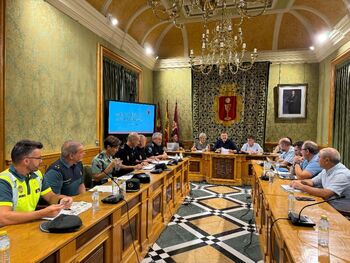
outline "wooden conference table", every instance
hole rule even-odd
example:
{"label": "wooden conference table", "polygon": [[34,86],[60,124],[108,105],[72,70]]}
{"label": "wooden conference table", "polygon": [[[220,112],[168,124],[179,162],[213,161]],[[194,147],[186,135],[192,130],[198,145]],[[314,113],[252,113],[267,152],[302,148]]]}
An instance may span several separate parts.
{"label": "wooden conference table", "polygon": [[[188,161],[186,157],[182,162],[175,166],[168,166],[172,171],[166,171],[160,174],[151,174],[151,183],[141,185],[140,191],[133,193],[127,193],[125,198],[128,203],[129,215],[127,213],[125,202],[121,202],[117,204],[104,204],[100,202],[100,210],[94,213],[89,209],[80,215],[83,225],[79,231],[73,233],[57,234],[40,232],[39,226],[42,221],[37,221],[29,223],[4,227],[0,230],[6,230],[11,241],[10,252],[11,263],[38,262],[137,262],[136,256],[132,243],[128,221],[130,217],[130,224],[135,240],[134,244],[139,256],[140,262],[149,248],[156,240],[189,191]],[[91,191],[75,197],[73,201],[84,201],[91,202]],[[110,193],[100,193],[101,200]]]}
{"label": "wooden conference table", "polygon": [[[191,182],[192,181],[201,181],[205,180],[209,183],[218,184],[229,184],[234,185],[251,184],[253,176],[252,160],[266,160],[267,157],[274,159],[279,155],[275,154],[270,154],[266,155],[258,154],[225,154],[210,152],[203,152],[193,151],[191,152],[182,152],[183,156],[190,157],[189,172]],[[174,152],[169,153],[173,154]]]}
{"label": "wooden conference table", "polygon": [[[321,215],[326,215],[330,223],[330,237],[329,250],[325,249],[318,249],[318,235],[317,228],[295,226],[288,220],[278,220],[273,226],[271,236],[270,233],[271,223],[278,218],[286,218],[288,213],[288,193],[281,188],[281,184],[290,184],[291,180],[284,180],[276,178],[272,184],[259,178],[263,172],[263,168],[260,165],[254,164],[254,181],[252,190],[253,198],[253,204],[257,229],[259,233],[260,243],[265,262],[346,262],[350,262],[350,222],[330,205],[325,203],[309,207],[303,210],[302,214],[311,218],[315,223],[319,222]],[[324,200],[314,196],[315,201],[295,201],[295,209],[297,213],[306,205]],[[295,196],[309,196],[308,194],[302,193],[296,193]]]}

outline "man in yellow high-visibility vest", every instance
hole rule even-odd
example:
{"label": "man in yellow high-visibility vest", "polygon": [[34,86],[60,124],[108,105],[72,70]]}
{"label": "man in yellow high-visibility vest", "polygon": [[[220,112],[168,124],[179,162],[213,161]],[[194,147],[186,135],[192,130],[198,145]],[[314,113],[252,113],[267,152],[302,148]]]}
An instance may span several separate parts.
{"label": "man in yellow high-visibility vest", "polygon": [[[72,202],[72,198],[70,197],[53,193],[50,187],[46,182],[38,168],[42,162],[41,150],[43,147],[42,143],[28,140],[20,140],[13,148],[11,152],[12,165],[7,169],[0,173],[0,226],[23,223],[34,220],[40,219],[44,217],[55,217],[62,209],[71,207]],[[38,201],[41,196],[52,205],[41,210],[35,211]]]}

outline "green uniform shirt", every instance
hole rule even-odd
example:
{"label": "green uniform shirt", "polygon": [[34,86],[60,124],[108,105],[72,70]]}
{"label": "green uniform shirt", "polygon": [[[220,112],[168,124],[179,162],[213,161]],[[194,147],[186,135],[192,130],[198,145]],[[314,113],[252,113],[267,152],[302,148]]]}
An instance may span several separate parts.
{"label": "green uniform shirt", "polygon": [[[98,174],[103,172],[113,160],[112,156],[108,156],[105,151],[102,151],[102,152],[95,156],[92,162],[92,168],[91,166],[92,174]],[[109,175],[112,176],[114,171],[115,171],[115,168],[114,168],[110,170]],[[107,176],[104,178],[108,178]]]}

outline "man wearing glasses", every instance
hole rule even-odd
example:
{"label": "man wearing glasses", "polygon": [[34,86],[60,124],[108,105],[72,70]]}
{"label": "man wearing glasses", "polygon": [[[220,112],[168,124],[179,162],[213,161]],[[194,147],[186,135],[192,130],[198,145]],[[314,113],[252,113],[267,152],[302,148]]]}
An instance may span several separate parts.
{"label": "man wearing glasses", "polygon": [[302,157],[296,156],[294,158],[294,170],[295,174],[299,180],[305,179],[309,179],[316,176],[318,174],[323,170],[320,166],[319,161],[319,153],[318,155],[319,150],[318,146],[315,142],[309,141],[305,141],[301,148]]}
{"label": "man wearing glasses", "polygon": [[[42,162],[41,151],[43,145],[39,142],[27,140],[23,140],[16,143],[11,152],[12,165],[7,169],[0,173],[0,226],[23,223],[34,220],[40,219],[44,217],[55,217],[63,208],[69,208],[72,202],[72,198],[67,196],[54,194],[38,169]],[[35,211],[38,201],[41,196],[51,205],[41,210]]]}

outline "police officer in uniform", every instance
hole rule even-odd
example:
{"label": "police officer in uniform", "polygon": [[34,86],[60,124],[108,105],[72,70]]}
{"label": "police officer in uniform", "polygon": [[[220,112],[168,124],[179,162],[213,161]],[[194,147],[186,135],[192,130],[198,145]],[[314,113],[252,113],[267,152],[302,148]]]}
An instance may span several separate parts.
{"label": "police officer in uniform", "polygon": [[120,140],[114,136],[110,135],[104,139],[104,150],[96,156],[94,158],[92,161],[92,168],[91,166],[93,181],[93,185],[99,185],[103,184],[107,182],[110,176],[117,176],[116,172],[120,169],[122,162],[118,159],[112,157],[117,153],[120,145]]}
{"label": "police officer in uniform", "polygon": [[84,183],[83,173],[83,169],[82,160],[85,154],[83,146],[80,142],[70,140],[65,142],[64,142],[61,148],[61,156],[58,160],[51,164],[46,172],[45,177],[48,183],[52,189],[56,194],[64,194],[70,196],[74,196],[85,192],[86,191]]}
{"label": "police officer in uniform", "polygon": [[139,135],[139,143],[137,147],[136,148],[137,162],[139,163],[148,164],[147,161],[148,160],[146,152],[146,143],[147,141],[145,136],[143,135]]}
{"label": "police officer in uniform", "polygon": [[116,155],[116,157],[120,159],[122,162],[122,164],[118,173],[118,175],[123,175],[132,171],[136,169],[137,170],[142,168],[142,164],[138,164],[137,161],[137,155],[136,148],[139,143],[139,135],[135,132],[131,132],[128,136],[126,144],[123,145],[118,151]]}
{"label": "police officer in uniform", "polygon": [[[6,225],[23,223],[40,219],[44,217],[54,217],[63,209],[71,207],[72,197],[54,194],[38,169],[42,162],[41,151],[43,145],[39,142],[27,140],[23,140],[16,143],[11,152],[12,163],[8,169],[0,173],[0,227]],[[37,205],[40,197],[44,198],[51,205],[41,210],[35,211]]]}
{"label": "police officer in uniform", "polygon": [[166,153],[163,149],[162,144],[162,134],[158,132],[157,132],[152,135],[152,142],[147,145],[146,150],[147,157],[153,157],[157,159],[167,159],[168,157]]}

